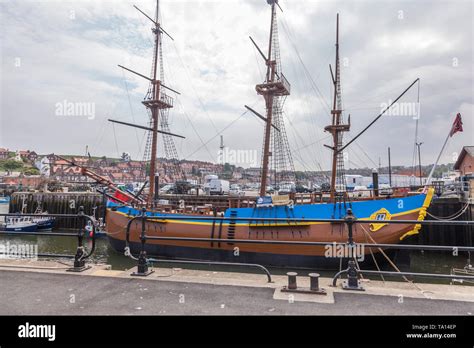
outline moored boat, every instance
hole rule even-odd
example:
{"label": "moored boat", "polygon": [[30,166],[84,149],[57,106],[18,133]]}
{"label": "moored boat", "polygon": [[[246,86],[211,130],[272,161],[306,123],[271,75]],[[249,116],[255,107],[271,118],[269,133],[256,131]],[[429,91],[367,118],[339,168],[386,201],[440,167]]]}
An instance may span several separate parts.
{"label": "moored boat", "polygon": [[57,218],[53,217],[47,216],[48,212],[46,211],[42,211],[42,210],[39,205],[34,214],[42,215],[46,215],[44,216],[35,216],[31,217],[32,221],[37,224],[39,230],[43,231],[47,231],[52,230],[56,219]]}
{"label": "moored boat", "polygon": [[5,222],[0,225],[0,230],[7,232],[36,232],[38,229],[38,225],[34,222],[29,217],[19,216],[12,217],[7,217]]}
{"label": "moored boat", "polygon": [[[309,205],[277,206],[246,208],[230,208],[225,211],[224,217],[230,219],[221,223],[206,219],[201,215],[166,214],[155,212],[146,212],[147,216],[157,217],[146,223],[147,235],[163,237],[180,237],[222,239],[284,241],[327,242],[329,247],[331,243],[346,243],[348,239],[344,225],[327,222],[305,222],[304,219],[341,219],[346,215],[345,210],[338,206],[342,203]],[[313,246],[237,243],[227,242],[203,242],[181,241],[147,240],[145,245],[147,253],[172,258],[258,263],[266,265],[282,267],[300,267],[329,266],[340,260],[328,258],[326,254],[328,247],[322,246]],[[433,190],[429,189],[426,193],[417,194],[409,197],[355,202],[351,203],[353,213],[360,220],[423,220],[433,195]],[[367,244],[369,235],[376,243],[395,244],[419,232],[420,225],[407,224],[359,224],[354,230],[354,242]],[[107,230],[115,233],[108,235],[111,245],[117,250],[123,251],[126,245],[126,231],[124,227],[132,217],[142,214],[139,209],[109,203],[107,214]],[[131,223],[129,241],[130,250],[134,253],[138,253],[141,247],[140,240],[141,222]],[[284,218],[301,219],[300,222],[287,223],[267,221],[256,221],[255,218]],[[364,253],[369,254],[371,250],[367,247]]]}
{"label": "moored boat", "polygon": [[[161,212],[157,199],[156,160],[157,134],[162,133],[168,136],[177,136],[168,131],[158,130],[159,116],[173,107],[172,98],[164,93],[165,89],[175,91],[165,86],[157,76],[157,62],[161,62],[161,37],[163,33],[168,34],[160,27],[158,9],[154,20],[147,16],[154,24],[153,32],[155,36],[154,61],[150,80],[150,89],[142,103],[150,110],[150,127],[138,126],[121,122],[115,122],[152,131],[150,154],[149,189],[146,199],[146,215],[152,218],[145,223],[146,235],[154,237],[194,238],[207,238],[211,241],[158,240],[148,239],[144,246],[148,254],[174,258],[256,263],[273,266],[294,267],[313,267],[341,260],[328,257],[326,247],[335,242],[347,243],[348,237],[345,223],[305,221],[315,219],[344,219],[349,208],[358,220],[380,220],[380,224],[366,223],[357,224],[354,230],[354,242],[359,243],[375,243],[396,244],[419,231],[420,225],[415,223],[399,224],[390,224],[382,222],[389,220],[423,220],[433,197],[433,190],[426,187],[422,192],[396,197],[375,197],[371,199],[353,200],[347,193],[344,176],[343,159],[343,150],[368,128],[343,145],[343,133],[350,130],[350,118],[344,123],[341,96],[339,57],[339,17],[337,17],[336,36],[336,57],[335,66],[331,73],[334,92],[332,115],[332,124],[324,129],[332,135],[333,145],[327,147],[333,151],[329,202],[295,205],[288,195],[267,196],[271,173],[277,181],[276,166],[282,163],[291,163],[291,156],[284,157],[284,152],[289,150],[282,116],[282,107],[285,99],[290,93],[290,85],[281,70],[276,16],[277,0],[266,0],[271,7],[270,37],[266,54],[252,41],[263,58],[267,68],[265,82],[256,85],[257,94],[262,95],[265,101],[266,115],[262,115],[249,107],[246,108],[265,122],[261,178],[256,206],[247,208],[228,208],[221,212],[225,220],[214,221],[210,215],[187,214],[177,209],[171,212]],[[131,222],[127,245],[126,227],[133,218],[140,214],[145,201],[137,196],[122,191],[106,180],[83,168],[83,173],[92,177],[115,191],[123,194],[118,202],[109,202],[106,214],[106,227],[109,240],[113,248],[121,252],[128,246],[134,254],[141,250],[140,236],[142,225],[141,221]],[[239,240],[322,242],[328,244],[319,246],[266,243],[259,244],[239,242]],[[291,178],[282,175],[277,178],[281,182],[292,183]],[[363,253],[376,253],[380,250],[367,248]],[[123,69],[144,77],[130,69]],[[404,93],[415,84],[416,79]],[[271,219],[293,219],[285,221]]]}

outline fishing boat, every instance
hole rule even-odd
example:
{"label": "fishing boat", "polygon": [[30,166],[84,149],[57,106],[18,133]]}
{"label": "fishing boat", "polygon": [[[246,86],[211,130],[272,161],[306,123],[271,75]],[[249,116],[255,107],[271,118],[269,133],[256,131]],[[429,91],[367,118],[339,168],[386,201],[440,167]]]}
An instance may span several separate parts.
{"label": "fishing boat", "polygon": [[[52,230],[55,222],[55,218],[53,217],[49,217],[45,216],[43,217],[32,217],[32,221],[37,224],[38,228],[38,230],[45,231],[47,231]],[[46,214],[47,214],[47,212],[43,213]]]}
{"label": "fishing boat", "polygon": [[34,222],[29,217],[21,216],[15,216],[11,217],[7,217],[5,221],[0,224],[0,231],[13,232],[36,232],[38,229],[38,225]]}
{"label": "fishing boat", "polygon": [[[39,204],[34,213],[36,215],[45,215],[43,216],[32,216],[31,219],[32,222],[37,224],[38,230],[41,231],[48,231],[52,230],[56,219],[55,217],[48,216],[48,212],[41,209],[41,208]],[[26,205],[24,203],[23,205],[24,209],[26,209]]]}
{"label": "fishing boat", "polygon": [[[324,246],[243,243],[238,240],[318,242],[330,243],[337,242],[346,243],[348,239],[346,226],[339,222],[326,222],[310,221],[317,219],[344,219],[349,211],[360,220],[380,220],[380,223],[357,224],[353,236],[355,243],[378,243],[395,244],[419,232],[421,225],[412,223],[402,224],[386,224],[386,220],[423,220],[433,197],[433,190],[427,187],[421,192],[356,200],[349,198],[345,185],[342,151],[369,127],[347,143],[343,144],[343,133],[350,130],[350,116],[344,121],[341,98],[339,55],[339,15],[336,26],[336,54],[335,65],[331,72],[334,93],[331,124],[324,129],[332,136],[332,146],[326,145],[332,152],[332,165],[330,195],[328,202],[296,205],[289,195],[267,195],[267,187],[278,180],[270,178],[277,163],[288,162],[291,157],[279,157],[289,148],[284,130],[282,108],[284,101],[290,94],[291,86],[282,72],[279,49],[277,23],[278,0],[266,0],[271,9],[271,20],[268,50],[265,54],[250,37],[264,61],[267,69],[264,82],[256,85],[256,91],[265,100],[266,116],[262,115],[248,106],[245,107],[265,122],[264,131],[261,178],[255,206],[243,208],[229,207],[217,215],[226,219],[217,221],[211,215],[182,212],[178,210],[166,212],[157,204],[157,178],[155,174],[157,157],[157,135],[178,136],[158,126],[160,117],[173,107],[173,99],[167,91],[178,93],[163,83],[161,42],[163,34],[170,36],[160,25],[158,13],[159,1],[154,19],[137,8],[143,14],[153,23],[154,51],[151,78],[124,67],[120,67],[150,81],[150,87],[143,103],[150,113],[150,126],[146,127],[115,121],[114,122],[149,130],[151,147],[150,152],[149,189],[145,197],[121,191],[109,181],[84,168],[82,172],[120,194],[120,198],[109,201],[106,213],[106,227],[110,243],[115,250],[122,252],[128,246],[133,254],[139,252],[141,247],[140,234],[142,227],[141,221],[131,222],[128,243],[125,228],[131,219],[142,213],[142,207],[146,207],[146,215],[151,218],[145,223],[146,235],[156,237],[205,238],[211,241],[171,240],[146,240],[145,249],[148,254],[172,258],[257,263],[265,265],[285,267],[314,267],[334,262],[326,253],[328,249]],[[291,178],[281,175],[278,181],[291,183]],[[396,101],[418,81],[414,81]],[[363,253],[379,252],[368,248]],[[158,77],[157,72],[159,63],[161,69]]]}

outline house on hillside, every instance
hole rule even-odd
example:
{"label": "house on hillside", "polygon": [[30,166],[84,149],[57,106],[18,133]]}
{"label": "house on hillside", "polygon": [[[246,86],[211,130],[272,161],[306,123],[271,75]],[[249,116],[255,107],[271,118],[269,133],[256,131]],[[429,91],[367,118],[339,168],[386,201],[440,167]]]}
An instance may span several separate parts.
{"label": "house on hillside", "polygon": [[0,148],[0,160],[5,160],[9,158],[9,150],[5,148]]}

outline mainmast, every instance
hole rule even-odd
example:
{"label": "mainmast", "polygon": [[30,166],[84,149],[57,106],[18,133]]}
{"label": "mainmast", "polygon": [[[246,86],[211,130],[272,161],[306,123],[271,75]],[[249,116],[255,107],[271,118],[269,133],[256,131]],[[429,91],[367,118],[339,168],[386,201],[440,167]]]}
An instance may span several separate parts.
{"label": "mainmast", "polygon": [[[279,97],[289,96],[290,92],[290,85],[282,73],[281,68],[278,43],[278,38],[276,16],[276,6],[278,6],[278,0],[267,0],[267,4],[271,5],[271,18],[270,31],[267,56],[266,57],[252,39],[252,41],[265,61],[267,67],[265,83],[256,85],[256,92],[264,97],[266,109],[266,118],[249,108],[247,108],[253,112],[259,117],[265,121],[265,128],[262,161],[262,168],[260,188],[260,196],[265,196],[266,193],[267,179],[269,172],[269,166],[270,156],[275,155],[270,151],[271,141],[271,132],[273,131],[282,134],[274,142],[274,147],[277,151],[279,157],[283,157],[284,149],[280,148],[284,146],[289,153],[288,143],[284,129],[283,121],[281,117],[281,104]],[[292,166],[291,155],[289,158],[290,166]]]}
{"label": "mainmast", "polygon": [[331,178],[330,199],[333,203],[336,199],[336,186],[339,185],[344,189],[345,188],[344,167],[344,163],[343,152],[339,150],[342,148],[343,132],[349,131],[350,127],[350,115],[349,117],[348,124],[343,124],[342,111],[342,103],[340,77],[339,46],[339,14],[337,14],[336,27],[336,42],[335,75],[330,65],[331,75],[334,89],[333,108],[331,112],[332,118],[332,124],[325,127],[325,131],[329,131],[333,137],[333,146],[324,145],[333,150],[332,167]]}

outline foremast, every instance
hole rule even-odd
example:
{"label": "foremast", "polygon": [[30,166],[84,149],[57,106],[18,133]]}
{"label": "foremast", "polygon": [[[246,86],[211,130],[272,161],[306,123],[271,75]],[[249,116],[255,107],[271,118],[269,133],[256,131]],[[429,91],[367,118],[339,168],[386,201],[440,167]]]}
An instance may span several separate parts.
{"label": "foremast", "polygon": [[152,130],[151,135],[152,137],[150,149],[149,187],[149,193],[147,199],[147,206],[152,207],[154,200],[157,153],[158,130],[158,126],[160,110],[165,109],[173,108],[172,98],[165,93],[161,87],[161,80],[158,76],[158,60],[161,41],[161,37],[162,31],[160,27],[159,16],[159,0],[157,0],[154,23],[155,27],[151,29],[155,37],[154,42],[154,51],[151,75],[150,89],[142,103],[148,108],[151,114],[150,127]]}
{"label": "foremast", "polygon": [[[278,125],[274,124],[274,117],[275,111],[280,112],[281,106],[277,98],[283,96],[288,96],[290,93],[290,85],[284,76],[281,71],[277,33],[276,10],[276,6],[278,6],[278,0],[266,0],[271,7],[271,18],[270,31],[267,56],[265,56],[252,39],[252,41],[255,45],[264,59],[267,67],[267,69],[264,83],[256,85],[256,92],[264,97],[266,110],[266,118],[261,117],[265,122],[264,140],[262,158],[262,167],[260,187],[260,196],[266,196],[267,179],[269,172],[269,162],[272,155],[270,148],[271,144],[271,136],[272,128],[278,132],[284,131],[283,120],[277,120]],[[286,136],[283,140],[287,145]]]}

